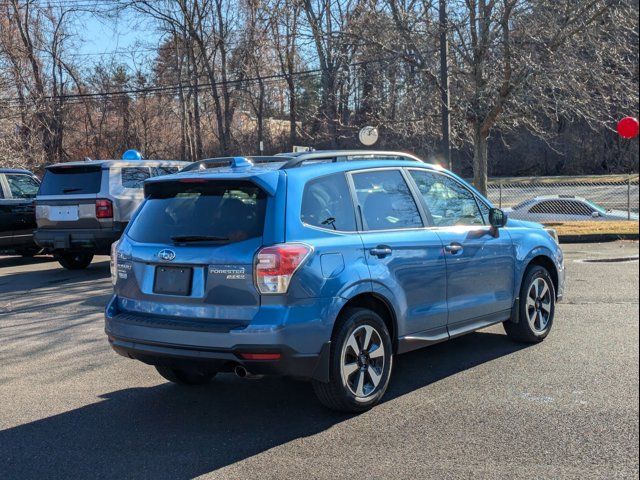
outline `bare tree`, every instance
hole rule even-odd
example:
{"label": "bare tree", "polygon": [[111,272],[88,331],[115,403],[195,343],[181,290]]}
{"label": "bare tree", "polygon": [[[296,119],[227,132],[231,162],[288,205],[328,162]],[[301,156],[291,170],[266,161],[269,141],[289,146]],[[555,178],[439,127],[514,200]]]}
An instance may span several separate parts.
{"label": "bare tree", "polygon": [[269,6],[272,13],[269,24],[281,74],[286,82],[287,88],[289,123],[289,142],[292,148],[297,142],[298,132],[297,121],[298,123],[296,80],[296,72],[301,63],[298,48],[300,19],[302,4],[299,0],[275,0]]}
{"label": "bare tree", "polygon": [[584,62],[584,52],[576,46],[583,45],[592,51],[599,50],[602,46],[588,40],[593,32],[604,27],[610,29],[616,28],[615,20],[620,2],[608,0],[592,0],[585,2],[562,0],[531,2],[520,0],[466,0],[453,9],[455,57],[460,88],[452,93],[457,110],[463,114],[471,128],[471,138],[474,149],[473,156],[474,183],[481,192],[486,193],[488,170],[488,140],[493,128],[500,127],[503,131],[522,125],[527,125],[541,134],[545,133],[540,122],[536,121],[538,111],[558,107],[558,98],[571,99],[572,108],[581,105],[588,108],[590,118],[601,117],[598,104],[590,101],[593,92],[578,85],[567,88],[566,77],[574,77],[577,65],[583,75],[594,67]]}

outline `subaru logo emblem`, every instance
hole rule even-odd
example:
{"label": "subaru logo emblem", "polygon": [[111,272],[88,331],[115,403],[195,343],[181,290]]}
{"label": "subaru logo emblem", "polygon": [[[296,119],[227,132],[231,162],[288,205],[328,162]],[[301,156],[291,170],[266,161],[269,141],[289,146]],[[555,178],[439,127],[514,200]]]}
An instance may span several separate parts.
{"label": "subaru logo emblem", "polygon": [[158,258],[159,258],[163,261],[170,261],[174,260],[176,256],[175,252],[169,249],[164,249],[157,253]]}

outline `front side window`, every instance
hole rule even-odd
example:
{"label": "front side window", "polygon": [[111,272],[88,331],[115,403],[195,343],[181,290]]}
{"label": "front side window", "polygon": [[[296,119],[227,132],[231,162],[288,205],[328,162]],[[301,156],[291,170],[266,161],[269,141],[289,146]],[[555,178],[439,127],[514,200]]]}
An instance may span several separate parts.
{"label": "front side window", "polygon": [[[485,225],[485,221],[476,201],[475,195],[468,189],[450,177],[437,173],[419,170],[410,170],[411,175],[416,183],[436,226],[462,226]],[[485,205],[486,210],[488,215],[488,209]]]}
{"label": "front side window", "polygon": [[7,174],[6,178],[13,198],[18,199],[31,199],[36,197],[39,188],[39,184],[35,179],[28,175],[20,174]]}
{"label": "front side window", "polygon": [[352,174],[358,201],[361,208],[365,230],[386,230],[424,227],[415,202],[407,184],[399,170],[380,170]]}
{"label": "front side window", "polygon": [[587,204],[582,202],[576,201],[570,201],[568,210],[570,214],[585,216],[590,216],[596,211]]}
{"label": "front side window", "polygon": [[127,167],[121,169],[121,176],[122,186],[125,188],[142,189],[144,181],[150,178],[150,172],[149,168],[145,167]]}
{"label": "front side window", "polygon": [[301,212],[301,220],[306,224],[318,227],[343,231],[355,231],[356,227],[354,210],[346,179],[343,173],[325,176],[308,182],[303,193]]}

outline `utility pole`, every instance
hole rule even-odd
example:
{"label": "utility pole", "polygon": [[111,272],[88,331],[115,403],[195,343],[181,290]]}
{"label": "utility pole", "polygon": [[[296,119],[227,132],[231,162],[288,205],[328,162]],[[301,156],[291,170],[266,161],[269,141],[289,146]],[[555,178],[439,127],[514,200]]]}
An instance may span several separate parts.
{"label": "utility pole", "polygon": [[440,80],[441,102],[441,109],[442,149],[445,165],[450,170],[452,169],[451,156],[450,131],[450,107],[449,84],[448,61],[448,21],[446,7],[446,0],[439,0],[439,15],[440,37]]}

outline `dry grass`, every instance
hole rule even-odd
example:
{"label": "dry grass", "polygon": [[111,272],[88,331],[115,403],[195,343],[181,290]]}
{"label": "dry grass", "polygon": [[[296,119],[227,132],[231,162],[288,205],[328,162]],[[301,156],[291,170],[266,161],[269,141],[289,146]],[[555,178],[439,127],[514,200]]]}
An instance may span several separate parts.
{"label": "dry grass", "polygon": [[580,235],[603,234],[639,234],[639,223],[635,221],[595,221],[591,222],[576,222],[554,223],[549,223],[545,225],[557,230],[558,235]]}

